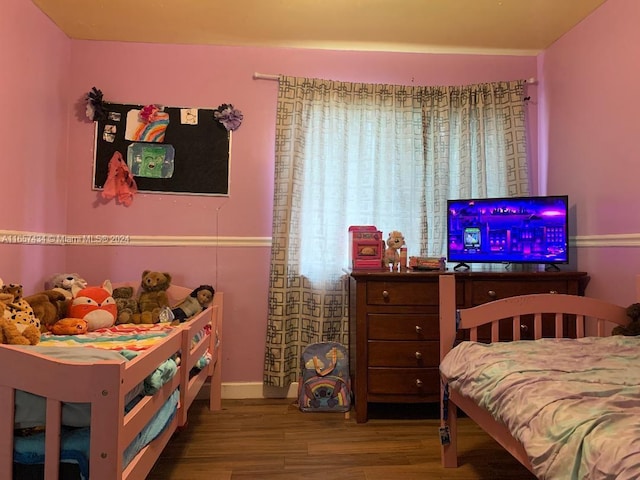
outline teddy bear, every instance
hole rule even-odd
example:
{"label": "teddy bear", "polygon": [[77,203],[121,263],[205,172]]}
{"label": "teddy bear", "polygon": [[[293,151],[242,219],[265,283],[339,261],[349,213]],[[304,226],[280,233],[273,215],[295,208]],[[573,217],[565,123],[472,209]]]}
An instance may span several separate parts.
{"label": "teddy bear", "polygon": [[171,282],[171,276],[169,273],[146,270],[142,273],[141,288],[138,299],[138,306],[140,312],[133,315],[133,323],[142,323],[147,324],[158,323],[162,309],[169,306],[169,300],[166,291],[169,287]]}
{"label": "teddy bear", "polygon": [[40,339],[40,330],[31,325],[20,325],[13,322],[5,316],[7,305],[14,301],[13,295],[9,293],[0,293],[0,344],[19,345],[35,345],[39,343]]}
{"label": "teddy bear", "polygon": [[46,281],[44,286],[46,290],[56,290],[65,295],[67,299],[72,299],[72,287],[77,286],[84,289],[87,285],[87,282],[76,273],[57,273],[51,277]]}
{"label": "teddy bear", "polygon": [[57,290],[48,290],[24,297],[24,299],[31,307],[35,316],[40,322],[40,329],[42,333],[48,332],[54,324],[64,317],[67,307],[67,300],[65,294]]}
{"label": "teddy bear", "polygon": [[400,264],[400,255],[399,251],[401,247],[405,245],[404,237],[401,232],[397,231],[391,231],[386,242],[387,243],[387,247],[385,251],[382,263],[382,267],[389,267],[390,264],[395,270]]}
{"label": "teddy bear", "polygon": [[215,292],[214,288],[209,285],[201,285],[192,291],[189,296],[188,296],[178,304],[171,309],[175,320],[179,323],[181,323],[205,309],[210,305],[213,299]]}
{"label": "teddy bear", "polygon": [[612,335],[616,335],[635,336],[640,335],[640,303],[634,303],[629,306],[626,311],[627,315],[630,319],[629,325],[624,326],[620,325],[615,327],[612,331]]}
{"label": "teddy bear", "polygon": [[116,303],[117,309],[117,313],[116,324],[127,323],[132,323],[134,314],[138,314],[139,310],[138,303],[134,296],[134,288],[130,286],[124,286],[122,287],[118,287],[113,290],[113,297]]}

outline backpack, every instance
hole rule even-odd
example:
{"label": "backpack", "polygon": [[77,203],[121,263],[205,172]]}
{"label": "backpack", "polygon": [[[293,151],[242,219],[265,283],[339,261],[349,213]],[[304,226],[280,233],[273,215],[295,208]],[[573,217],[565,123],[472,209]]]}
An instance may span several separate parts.
{"label": "backpack", "polygon": [[298,389],[298,402],[300,410],[304,412],[349,412],[351,404],[351,384],[349,375],[348,354],[347,350],[342,344],[335,342],[321,342],[308,345],[302,352],[300,364],[301,368],[301,374]]}

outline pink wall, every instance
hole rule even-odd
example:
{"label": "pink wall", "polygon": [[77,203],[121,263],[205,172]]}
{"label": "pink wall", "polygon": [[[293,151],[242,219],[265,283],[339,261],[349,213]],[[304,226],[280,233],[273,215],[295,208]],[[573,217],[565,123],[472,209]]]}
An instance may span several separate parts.
{"label": "pink wall", "polygon": [[[0,118],[0,136],[3,148],[0,162],[3,168],[2,194],[5,213],[0,224],[0,229],[39,232],[63,232],[66,227],[67,201],[66,183],[69,115],[68,89],[70,76],[71,43],[32,2],[21,0],[3,0],[0,18],[0,103],[4,113]],[[0,257],[2,268],[0,275],[5,282],[23,282],[26,289],[41,287],[43,272],[57,271],[65,266],[65,252],[63,248],[38,246],[22,247],[3,242],[0,246]]]}
{"label": "pink wall", "polygon": [[[640,210],[638,204],[640,153],[638,143],[640,99],[635,91],[640,82],[640,30],[636,27],[640,15],[640,3],[636,0],[608,0],[596,11],[548,49],[541,58],[541,100],[546,109],[541,118],[540,137],[540,158],[548,157],[548,193],[567,193],[575,207],[575,226],[578,236],[636,234],[640,231]],[[635,300],[634,275],[640,271],[640,257],[637,253],[638,239],[626,247],[616,247],[604,237],[598,237],[598,246],[578,249],[578,268],[591,273],[592,277],[588,290],[589,295],[629,304]]]}

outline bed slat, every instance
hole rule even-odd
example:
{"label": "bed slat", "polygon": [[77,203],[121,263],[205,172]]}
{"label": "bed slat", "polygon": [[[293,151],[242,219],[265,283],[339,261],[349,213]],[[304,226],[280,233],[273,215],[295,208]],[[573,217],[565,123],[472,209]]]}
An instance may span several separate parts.
{"label": "bed slat", "polygon": [[[15,390],[9,387],[0,385],[0,411],[5,413],[0,416],[0,478],[7,479],[13,478],[13,455],[14,441],[13,437],[14,427],[14,417],[15,405],[14,401],[15,397]],[[4,348],[2,345],[0,348]]]}
{"label": "bed slat", "polygon": [[59,474],[60,448],[61,432],[61,413],[62,411],[61,402],[53,399],[47,399],[46,404],[46,418],[45,441],[45,479],[58,480]]}

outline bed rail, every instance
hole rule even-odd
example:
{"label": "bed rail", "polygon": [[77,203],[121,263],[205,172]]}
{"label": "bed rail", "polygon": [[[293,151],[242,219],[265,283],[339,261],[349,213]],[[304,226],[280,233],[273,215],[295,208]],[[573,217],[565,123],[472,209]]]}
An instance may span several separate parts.
{"label": "bed rail", "polygon": [[[223,294],[216,292],[213,303],[196,319],[183,323],[184,332],[182,350],[181,367],[187,370],[181,379],[180,391],[181,400],[179,426],[184,426],[187,421],[187,413],[193,401],[208,378],[211,377],[210,400],[210,410],[219,410],[221,406],[220,389],[221,349],[222,316]],[[193,375],[188,374],[207,351],[212,355],[208,366]],[[206,328],[210,328],[209,335],[202,335],[202,331]]]}

